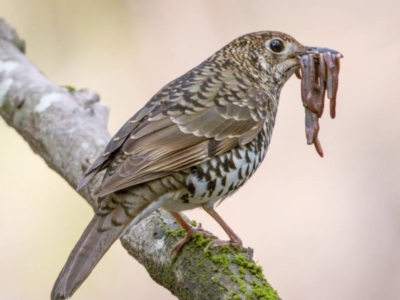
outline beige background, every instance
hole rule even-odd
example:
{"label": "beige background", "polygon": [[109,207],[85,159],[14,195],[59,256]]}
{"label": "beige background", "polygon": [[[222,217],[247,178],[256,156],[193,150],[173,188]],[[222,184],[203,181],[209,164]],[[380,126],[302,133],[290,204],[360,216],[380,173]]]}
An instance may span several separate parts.
{"label": "beige background", "polygon": [[[400,189],[398,179],[400,171],[400,99],[399,95],[400,39],[400,0],[364,1],[324,1],[318,0],[288,1],[219,1],[15,0],[0,0],[0,14],[16,27],[21,36],[27,40],[27,55],[56,84],[92,88],[101,94],[103,102],[111,108],[109,129],[112,134],[162,86],[200,62],[237,36],[253,31],[272,29],[287,32],[304,44],[332,47],[344,53],[336,120],[330,120],[327,113],[323,116],[320,136],[326,156],[321,160],[312,148],[306,145],[304,130],[304,114],[300,99],[299,81],[293,77],[283,90],[277,123],[270,149],[264,164],[248,184],[217,209],[243,240],[245,245],[255,248],[255,258],[263,267],[267,277],[284,300],[335,299],[391,300],[400,298]],[[30,149],[17,133],[0,120],[0,242],[0,299],[49,299],[50,290],[65,260],[93,213],[88,205]],[[153,283],[141,265],[128,256],[120,245],[116,243],[76,294],[73,300],[92,299],[174,299],[167,290]],[[206,228],[223,237],[222,231],[201,209],[188,214],[202,222]]]}

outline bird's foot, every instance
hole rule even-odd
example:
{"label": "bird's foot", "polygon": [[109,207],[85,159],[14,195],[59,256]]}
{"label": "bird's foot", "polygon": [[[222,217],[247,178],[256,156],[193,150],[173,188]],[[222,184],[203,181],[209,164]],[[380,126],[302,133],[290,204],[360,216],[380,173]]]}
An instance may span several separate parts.
{"label": "bird's foot", "polygon": [[176,255],[187,242],[191,240],[193,236],[197,234],[201,234],[203,237],[208,238],[216,239],[217,242],[217,236],[206,230],[201,227],[201,223],[200,223],[195,227],[191,227],[186,230],[186,234],[185,235],[180,241],[176,243],[171,252],[171,256],[172,256]]}
{"label": "bird's foot", "polygon": [[220,247],[225,245],[238,246],[242,246],[242,242],[240,238],[236,237],[235,238],[228,240],[221,240],[217,239],[212,241],[205,247],[204,252],[207,252],[210,247],[216,248],[214,247]]}

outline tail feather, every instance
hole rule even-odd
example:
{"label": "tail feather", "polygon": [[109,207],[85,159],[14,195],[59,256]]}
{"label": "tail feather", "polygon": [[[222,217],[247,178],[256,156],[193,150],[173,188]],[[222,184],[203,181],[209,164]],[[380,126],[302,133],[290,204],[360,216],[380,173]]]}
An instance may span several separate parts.
{"label": "tail feather", "polygon": [[69,299],[89,275],[102,257],[110,247],[120,236],[126,227],[126,225],[121,225],[106,231],[99,231],[100,216],[95,215],[87,227],[76,245],[72,251],[64,267],[58,277],[51,293],[51,300]]}
{"label": "tail feather", "polygon": [[[119,206],[114,207],[114,209],[104,216],[95,215],[85,230],[68,258],[64,267],[58,277],[51,293],[51,300],[69,299],[89,275],[102,257],[116,240],[129,228],[135,225],[159,208],[169,199],[173,198],[173,194],[167,193],[157,198],[157,200],[149,203],[141,198],[134,198],[136,209],[133,213],[132,209],[133,205],[130,206],[131,213],[129,214]],[[112,196],[110,199],[110,206],[115,206]]]}

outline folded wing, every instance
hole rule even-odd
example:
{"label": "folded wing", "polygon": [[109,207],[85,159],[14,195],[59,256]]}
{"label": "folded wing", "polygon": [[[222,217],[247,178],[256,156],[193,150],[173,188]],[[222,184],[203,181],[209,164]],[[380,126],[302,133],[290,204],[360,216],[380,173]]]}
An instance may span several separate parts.
{"label": "folded wing", "polygon": [[222,72],[216,72],[211,66],[194,69],[174,81],[155,95],[146,105],[120,129],[107,146],[104,153],[90,166],[80,184],[79,189],[85,184],[97,173],[108,167],[106,175],[102,183],[93,193],[97,196],[103,196],[122,189],[158,178],[201,163],[230,150],[240,144],[246,144],[252,141],[260,131],[267,117],[269,105],[269,98],[265,91],[254,88],[251,83],[235,76],[234,70],[226,69]]}

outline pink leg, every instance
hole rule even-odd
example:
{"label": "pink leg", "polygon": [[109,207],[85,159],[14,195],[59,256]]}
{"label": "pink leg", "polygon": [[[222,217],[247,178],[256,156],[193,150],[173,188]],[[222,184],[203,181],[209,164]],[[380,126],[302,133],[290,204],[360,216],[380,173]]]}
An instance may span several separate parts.
{"label": "pink leg", "polygon": [[228,225],[221,217],[212,207],[210,208],[205,205],[203,205],[203,209],[221,226],[228,236],[230,240],[229,241],[215,240],[210,243],[206,248],[207,250],[209,246],[235,245],[242,245],[242,241],[239,237]]}
{"label": "pink leg", "polygon": [[171,255],[176,254],[180,251],[183,246],[197,233],[201,234],[205,237],[210,238],[217,238],[216,236],[209,232],[201,228],[201,224],[195,228],[185,220],[182,217],[179,213],[173,212],[169,212],[180,225],[185,230],[186,234],[173,248],[171,252]]}

